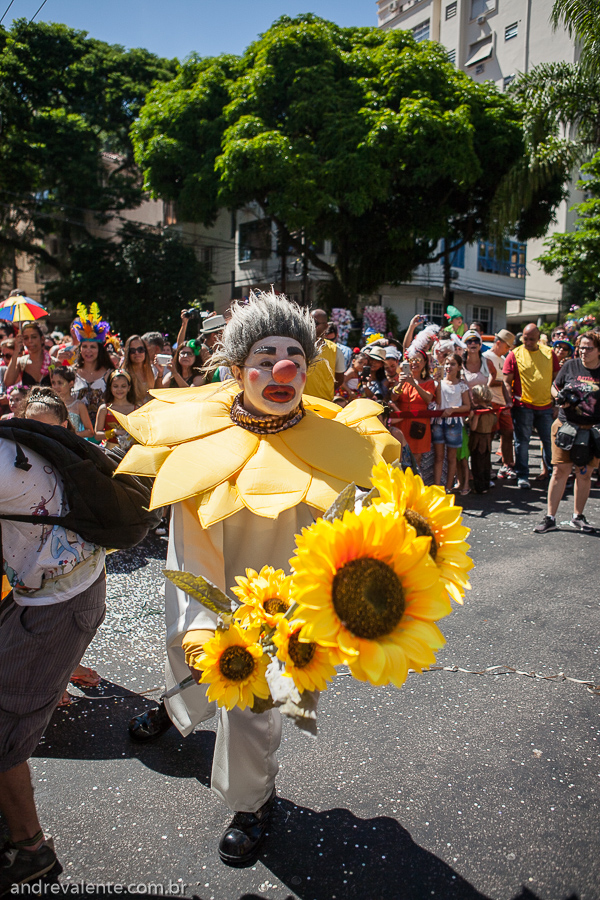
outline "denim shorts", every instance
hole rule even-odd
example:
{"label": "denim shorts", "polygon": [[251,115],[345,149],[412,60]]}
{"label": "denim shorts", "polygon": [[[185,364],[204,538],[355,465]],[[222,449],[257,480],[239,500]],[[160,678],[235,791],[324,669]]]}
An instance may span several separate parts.
{"label": "denim shorts", "polygon": [[450,447],[457,449],[462,446],[463,434],[463,428],[462,423],[451,423],[444,420],[440,423],[436,423],[432,424],[432,442],[435,444],[444,444]]}

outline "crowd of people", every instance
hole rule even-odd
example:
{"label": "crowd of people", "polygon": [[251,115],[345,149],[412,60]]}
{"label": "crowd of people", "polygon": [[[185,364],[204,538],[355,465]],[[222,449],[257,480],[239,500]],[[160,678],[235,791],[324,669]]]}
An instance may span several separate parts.
{"label": "crowd of people", "polygon": [[[105,544],[60,524],[70,509],[60,467],[18,443],[33,425],[49,441],[73,431],[70,439],[104,461],[112,455],[88,444],[129,452],[118,468],[128,476],[153,475],[155,488],[141,509],[171,506],[168,568],[205,577],[225,591],[238,573],[270,565],[287,566],[297,534],[334,500],[342,485],[368,486],[373,464],[400,460],[449,493],[485,493],[493,487],[492,438],[500,436],[498,479],[515,480],[519,490],[530,490],[529,445],[535,428],[542,444],[543,467],[537,477],[549,479],[547,513],[534,530],[541,534],[556,528],[556,513],[570,476],[575,477],[573,528],[590,533],[584,510],[600,455],[600,328],[573,337],[557,328],[548,344],[533,323],[517,336],[505,328],[486,336],[480,323],[466,324],[456,307],[448,308],[449,325],[443,329],[416,315],[401,344],[388,336],[367,332],[360,347],[346,347],[324,309],[306,310],[270,292],[203,319],[183,310],[178,338],[172,345],[158,331],[132,335],[122,344],[96,306],[80,308],[68,335],[47,332],[33,322],[18,331],[0,325],[2,422],[0,426],[2,481],[3,596],[0,605],[0,809],[10,831],[10,842],[0,853],[0,891],[60,869],[51,839],[46,837],[37,816],[28,762],[57,704],[68,703],[67,683],[96,684],[100,676],[80,662],[105,614]],[[279,711],[268,707],[261,714],[236,706],[220,709],[211,788],[235,814],[219,841],[219,855],[230,866],[251,864],[271,818],[281,726]],[[218,617],[181,588],[166,585],[167,693],[163,702],[133,718],[128,728],[134,741],[155,740],[175,725],[184,737],[215,711],[200,683],[180,691],[186,680],[201,681],[203,648],[214,636]],[[353,400],[352,423],[331,421]],[[286,478],[308,486],[290,496]],[[194,399],[195,411],[182,416],[180,403]],[[215,383],[215,391],[187,394],[187,390]],[[188,331],[196,318],[197,337]]]}
{"label": "crowd of people", "polygon": [[[450,306],[446,315],[450,323],[442,329],[419,314],[411,320],[402,343],[388,336],[367,332],[357,348],[339,342],[337,328],[322,308],[311,312],[321,347],[320,358],[308,373],[305,393],[343,405],[362,396],[383,404],[382,421],[403,446],[403,462],[417,468],[426,483],[436,483],[464,497],[471,492],[486,493],[500,481],[515,482],[520,489],[530,489],[529,448],[534,430],[542,445],[542,468],[533,478],[544,483],[555,473],[544,531],[551,529],[558,502],[570,477],[575,478],[576,500],[572,526],[588,530],[583,511],[586,484],[598,466],[594,427],[600,420],[596,410],[595,385],[600,328],[596,327],[578,333],[574,319],[554,328],[549,338],[531,323],[517,336],[505,328],[486,336],[481,322],[466,323],[458,308]],[[67,335],[48,331],[42,323],[28,322],[19,331],[0,321],[0,419],[22,415],[32,388],[47,386],[66,404],[69,425],[82,437],[109,447],[128,449],[132,441],[113,413],[129,414],[150,400],[153,389],[192,387],[232,378],[227,366],[211,366],[211,357],[222,339],[230,312],[199,317],[196,311],[182,310],[180,330],[173,344],[157,330],[130,336],[123,343],[98,316],[81,308]],[[560,454],[554,438],[560,426],[571,421],[589,431],[590,460],[585,469],[567,470],[569,449]],[[586,400],[565,411],[555,399],[560,389],[572,381],[586,392]],[[492,438],[499,438],[497,471],[492,464]]]}

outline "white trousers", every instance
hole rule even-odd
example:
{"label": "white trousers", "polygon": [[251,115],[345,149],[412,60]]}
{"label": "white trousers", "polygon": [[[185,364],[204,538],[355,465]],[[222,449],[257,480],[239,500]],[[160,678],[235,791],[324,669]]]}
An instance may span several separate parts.
{"label": "white trousers", "polygon": [[[281,716],[278,709],[255,715],[248,707],[244,711],[235,706],[230,712],[222,708],[218,712],[218,723],[211,778],[211,789],[233,811],[256,812],[270,797],[279,767],[276,753],[281,741]],[[165,703],[166,709],[177,728],[185,737],[198,723],[214,716],[217,706],[207,700],[205,685],[192,685]],[[182,647],[170,646],[166,666],[166,684],[169,689],[189,674]]]}

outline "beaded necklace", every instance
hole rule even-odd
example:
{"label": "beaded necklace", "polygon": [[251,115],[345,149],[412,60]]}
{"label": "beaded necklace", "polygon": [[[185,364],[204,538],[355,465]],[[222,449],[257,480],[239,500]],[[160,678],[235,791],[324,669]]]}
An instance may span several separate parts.
{"label": "beaded necklace", "polygon": [[230,417],[235,424],[255,434],[276,434],[296,425],[305,416],[305,411],[301,401],[297,408],[284,416],[268,415],[260,416],[247,412],[243,406],[243,391],[234,398],[230,413]]}

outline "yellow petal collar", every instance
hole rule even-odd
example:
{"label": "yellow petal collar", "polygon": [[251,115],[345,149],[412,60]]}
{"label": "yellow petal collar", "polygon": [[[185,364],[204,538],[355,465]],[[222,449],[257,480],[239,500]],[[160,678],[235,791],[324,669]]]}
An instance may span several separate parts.
{"label": "yellow petal collar", "polygon": [[303,397],[307,415],[298,424],[278,434],[256,435],[234,424],[228,414],[239,389],[235,382],[177,390],[153,391],[154,400],[128,416],[116,415],[121,424],[139,442],[128,453],[119,467],[118,472],[155,476],[151,509],[196,496],[199,519],[205,528],[245,507],[260,516],[275,518],[284,510],[305,501],[323,512],[346,484],[353,482],[360,486],[368,486],[372,467],[383,459],[381,451],[385,447],[385,457],[400,455],[400,446],[389,434],[376,417],[381,411],[379,404],[366,400],[356,401],[343,409],[316,398]]}

